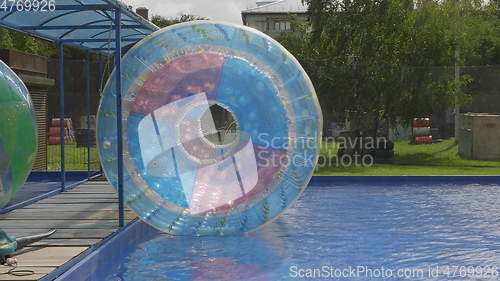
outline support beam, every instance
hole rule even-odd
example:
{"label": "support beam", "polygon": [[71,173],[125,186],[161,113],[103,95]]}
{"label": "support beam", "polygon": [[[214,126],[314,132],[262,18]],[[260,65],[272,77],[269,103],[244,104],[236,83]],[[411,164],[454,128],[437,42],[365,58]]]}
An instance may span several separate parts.
{"label": "support beam", "polygon": [[[110,42],[115,42],[118,41],[114,38],[109,39],[105,38],[88,39],[84,38],[79,38],[81,39],[63,39],[59,42],[68,43],[91,43]],[[121,42],[138,42],[142,40],[144,38],[121,38]]]}
{"label": "support beam", "polygon": [[90,61],[90,52],[88,51],[86,52],[85,63],[85,73],[86,81],[85,85],[86,97],[86,105],[87,127],[87,133],[86,137],[87,149],[87,158],[88,164],[87,162],[88,179],[90,179],[91,175],[91,137],[90,133],[91,123],[90,117],[91,111],[90,113],[91,107],[91,97],[90,93],[91,89],[91,84]]}
{"label": "support beam", "polygon": [[116,41],[115,56],[115,68],[116,90],[116,100],[117,141],[117,158],[118,180],[118,188],[119,210],[119,226],[122,227],[125,225],[124,218],[124,190],[123,185],[124,181],[123,166],[123,143],[122,136],[123,138],[122,125],[122,92],[121,69],[121,10],[117,9],[115,12],[115,37]]}
{"label": "support beam", "polygon": [[91,50],[95,52],[100,52],[107,51],[114,52],[116,48],[115,47],[111,47],[107,48],[103,47],[101,48],[92,48]]}
{"label": "support beam", "polygon": [[[460,136],[460,113],[461,109],[460,102],[458,95],[455,96],[454,118],[454,133],[456,142],[458,143],[461,141]],[[455,47],[455,58],[454,71],[455,81],[458,85],[460,82],[460,49],[459,47]]]}
{"label": "support beam", "polygon": [[60,112],[59,116],[60,122],[60,161],[61,183],[61,191],[65,191],[66,182],[65,159],[65,96],[64,63],[64,44],[60,42],[59,47],[59,102]]}
{"label": "support beam", "polygon": [[[98,96],[102,96],[103,84],[104,86],[105,71],[103,58],[101,54],[99,54],[99,63],[98,67],[99,70],[98,75],[99,87],[99,91]],[[103,174],[103,169],[101,165],[99,165],[101,174]]]}
{"label": "support beam", "polygon": [[104,67],[104,63],[102,54],[99,54],[98,56],[99,60],[98,67],[98,72],[99,90],[99,96],[103,95],[102,94],[102,88],[104,81],[105,75],[104,71],[105,71]]}
{"label": "support beam", "polygon": [[[114,26],[106,25],[62,25],[60,26],[56,25],[52,25],[50,26],[21,26],[19,27],[23,30],[31,30],[29,31],[38,30],[65,30],[70,29],[81,30],[86,29],[84,30],[101,29],[114,29]],[[144,28],[145,30],[145,27],[141,25],[123,25],[122,28]]]}
{"label": "support beam", "polygon": [[55,5],[55,11],[74,10],[79,11],[83,11],[108,10],[112,10],[115,8],[111,5],[105,4],[92,4],[94,5],[88,4],[84,4],[86,5]]}

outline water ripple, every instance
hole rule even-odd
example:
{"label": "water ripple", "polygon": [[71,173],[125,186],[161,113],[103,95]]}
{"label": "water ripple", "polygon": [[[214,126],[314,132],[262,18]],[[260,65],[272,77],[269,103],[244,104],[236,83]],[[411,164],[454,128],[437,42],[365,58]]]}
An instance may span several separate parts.
{"label": "water ripple", "polygon": [[[276,281],[292,279],[291,266],[304,269],[313,269],[329,266],[340,268],[366,266],[371,268],[418,269],[439,268],[439,277],[427,275],[410,280],[500,280],[500,277],[482,278],[476,274],[461,278],[445,275],[445,266],[500,266],[500,186],[467,185],[463,186],[450,185],[434,186],[409,185],[399,186],[357,186],[310,187],[301,199],[278,220],[265,228],[245,236],[226,237],[174,238],[163,236],[139,244],[125,257],[121,266],[110,280],[204,280],[265,280]],[[348,280],[383,280],[370,276],[359,276]],[[325,280],[320,278],[304,278],[293,278],[293,280]],[[406,280],[394,277],[385,280]]]}

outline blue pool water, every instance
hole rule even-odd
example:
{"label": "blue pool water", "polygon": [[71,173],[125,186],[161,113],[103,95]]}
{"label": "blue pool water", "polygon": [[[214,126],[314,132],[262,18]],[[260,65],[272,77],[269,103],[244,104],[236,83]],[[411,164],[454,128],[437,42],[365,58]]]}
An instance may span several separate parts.
{"label": "blue pool water", "polygon": [[131,246],[119,262],[119,266],[108,280],[267,280],[385,280],[410,280],[500,280],[500,185],[407,185],[369,186],[360,184],[339,186],[310,186],[297,203],[275,222],[247,236],[187,238],[175,238],[159,235]]}

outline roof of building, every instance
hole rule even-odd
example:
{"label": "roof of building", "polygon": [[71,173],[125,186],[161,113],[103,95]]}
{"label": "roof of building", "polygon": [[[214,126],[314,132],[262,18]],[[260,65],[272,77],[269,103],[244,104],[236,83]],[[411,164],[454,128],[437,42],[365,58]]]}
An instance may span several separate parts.
{"label": "roof of building", "polygon": [[115,45],[114,11],[121,10],[121,40],[124,46],[137,42],[160,28],[139,16],[118,0],[57,0],[52,2],[53,6],[44,7],[45,11],[13,6],[4,8],[0,7],[0,26],[23,32],[27,34],[56,42],[62,42],[73,47],[105,53],[110,53],[114,51]]}
{"label": "roof of building", "polygon": [[242,11],[243,14],[264,13],[306,13],[308,9],[307,5],[302,3],[302,0],[279,0],[268,4],[259,6]]}

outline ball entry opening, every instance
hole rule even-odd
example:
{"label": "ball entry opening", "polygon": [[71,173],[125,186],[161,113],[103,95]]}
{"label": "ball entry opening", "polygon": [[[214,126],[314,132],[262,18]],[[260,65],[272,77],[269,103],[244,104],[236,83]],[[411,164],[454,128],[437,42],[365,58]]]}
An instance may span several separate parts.
{"label": "ball entry opening", "polygon": [[[211,144],[218,146],[229,146],[235,143],[238,139],[240,131],[239,125],[233,112],[223,105],[219,103],[215,102],[205,111],[200,120],[200,128],[205,139]],[[215,126],[215,132],[212,132],[210,125],[212,121]]]}

